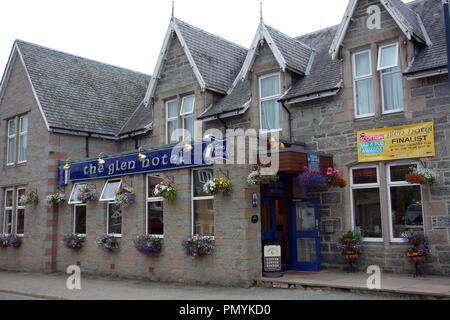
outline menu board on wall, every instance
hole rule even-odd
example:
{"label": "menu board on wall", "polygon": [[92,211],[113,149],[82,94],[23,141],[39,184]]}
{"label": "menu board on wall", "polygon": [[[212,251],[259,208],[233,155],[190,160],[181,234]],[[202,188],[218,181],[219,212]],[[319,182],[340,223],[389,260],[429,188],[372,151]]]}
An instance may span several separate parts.
{"label": "menu board on wall", "polygon": [[413,158],[430,157],[435,156],[434,129],[434,122],[422,123],[395,127],[365,130],[357,132],[358,162],[384,161]]}

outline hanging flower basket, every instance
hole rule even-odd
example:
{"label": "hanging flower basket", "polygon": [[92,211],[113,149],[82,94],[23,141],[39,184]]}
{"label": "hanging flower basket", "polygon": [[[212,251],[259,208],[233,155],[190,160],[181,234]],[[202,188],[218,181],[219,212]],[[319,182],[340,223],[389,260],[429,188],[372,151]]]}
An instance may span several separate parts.
{"label": "hanging flower basket", "polygon": [[205,236],[196,234],[182,241],[182,246],[187,256],[194,256],[211,255],[215,247],[213,238],[209,236]]}
{"label": "hanging flower basket", "polygon": [[155,197],[162,197],[166,199],[170,202],[174,201],[176,198],[176,189],[171,180],[170,179],[166,179],[161,182],[155,186],[153,193]]}
{"label": "hanging flower basket", "polygon": [[95,201],[97,197],[97,193],[95,187],[93,186],[86,185],[82,187],[81,187],[78,194],[77,199],[77,200],[83,202],[81,203],[86,203],[89,201]]}
{"label": "hanging flower basket", "polygon": [[251,185],[271,184],[269,183],[274,182],[275,182],[279,180],[279,176],[272,172],[270,168],[260,167],[262,168],[258,168],[250,173],[247,178],[247,183]]}
{"label": "hanging flower basket", "polygon": [[65,195],[62,193],[54,193],[56,194],[51,194],[47,195],[46,200],[47,204],[50,208],[54,208],[54,207],[59,205],[65,202]]}
{"label": "hanging flower basket", "polygon": [[115,251],[119,249],[119,243],[117,239],[114,235],[115,234],[106,234],[102,236],[97,238],[96,241],[97,246],[106,251],[110,252]]}
{"label": "hanging flower basket", "polygon": [[316,170],[314,169],[310,170],[305,166],[304,168],[305,172],[301,173],[297,178],[298,182],[301,187],[310,187],[323,186],[327,184],[327,177],[323,175]]}
{"label": "hanging flower basket", "polygon": [[143,234],[142,235],[138,235],[134,240],[134,245],[136,249],[140,252],[144,254],[159,253],[161,252],[162,243],[162,239],[159,237],[153,235]]}
{"label": "hanging flower basket", "polygon": [[68,234],[63,237],[62,241],[66,248],[73,250],[81,249],[83,244],[85,241],[85,237],[80,236],[76,234]]}
{"label": "hanging flower basket", "polygon": [[0,234],[0,248],[7,248],[11,246],[11,241],[12,235],[10,234]]}
{"label": "hanging flower basket", "polygon": [[27,194],[23,195],[19,198],[18,204],[21,206],[33,205],[38,203],[38,195],[33,191],[32,191]]}
{"label": "hanging flower basket", "polygon": [[424,185],[427,184],[431,184],[437,181],[437,174],[433,171],[429,169],[423,168],[413,168],[406,176],[406,182],[413,184],[420,184]]}
{"label": "hanging flower basket", "polygon": [[360,233],[355,232],[351,231],[346,232],[339,238],[337,246],[343,256],[345,260],[354,260],[358,259],[358,256],[361,252],[362,245],[361,242],[361,237]]}
{"label": "hanging flower basket", "polygon": [[339,170],[329,167],[326,173],[327,185],[331,187],[338,187],[343,188],[347,186],[347,181],[345,178],[341,177],[341,173]]}
{"label": "hanging flower basket", "polygon": [[134,201],[135,197],[135,192],[133,188],[131,187],[120,187],[117,191],[116,189],[115,197],[115,201],[117,205],[123,208],[127,206],[132,202]]}
{"label": "hanging flower basket", "polygon": [[11,246],[15,248],[19,248],[21,245],[23,241],[23,238],[17,235],[12,235],[10,239],[10,242]]}
{"label": "hanging flower basket", "polygon": [[219,192],[220,191],[224,193],[224,194],[228,196],[231,194],[232,190],[232,185],[230,180],[226,178],[215,178],[211,180],[208,180],[203,186],[203,191],[208,194],[213,195]]}

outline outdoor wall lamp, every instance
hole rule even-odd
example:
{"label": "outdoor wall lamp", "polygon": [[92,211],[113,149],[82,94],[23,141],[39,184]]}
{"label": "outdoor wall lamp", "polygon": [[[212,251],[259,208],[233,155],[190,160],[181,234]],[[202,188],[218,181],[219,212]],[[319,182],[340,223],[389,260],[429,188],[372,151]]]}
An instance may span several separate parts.
{"label": "outdoor wall lamp", "polygon": [[147,156],[141,153],[142,149],[142,147],[139,147],[138,152],[139,150],[138,158],[140,162],[143,162],[147,157]]}
{"label": "outdoor wall lamp", "polygon": [[67,158],[66,161],[65,165],[64,165],[63,169],[66,171],[70,170],[70,165],[69,161],[73,161],[72,160],[71,158]]}
{"label": "outdoor wall lamp", "polygon": [[106,161],[102,159],[101,156],[104,155],[104,152],[102,152],[99,154],[98,163],[99,166],[104,164],[105,162]]}
{"label": "outdoor wall lamp", "polygon": [[188,144],[185,144],[184,147],[184,151],[186,152],[190,152],[192,149],[192,145]]}

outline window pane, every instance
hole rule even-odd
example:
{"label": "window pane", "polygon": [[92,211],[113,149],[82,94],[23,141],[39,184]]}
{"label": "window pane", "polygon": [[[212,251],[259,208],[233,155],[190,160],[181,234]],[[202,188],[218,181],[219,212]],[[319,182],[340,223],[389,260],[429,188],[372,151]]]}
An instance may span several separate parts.
{"label": "window pane", "polygon": [[192,95],[193,96],[184,97],[182,100],[182,104],[181,108],[180,115],[184,115],[188,114],[193,113],[194,109],[194,96]]}
{"label": "window pane", "polygon": [[268,130],[277,129],[281,129],[281,110],[280,103],[277,102],[277,98],[273,100],[265,101],[261,102],[262,129]]}
{"label": "window pane", "polygon": [[84,205],[77,205],[79,206],[75,206],[74,226],[74,232],[77,234],[86,234],[86,211],[87,207]]}
{"label": "window pane", "polygon": [[28,117],[26,116],[20,118],[20,133],[28,131]]}
{"label": "window pane", "polygon": [[373,91],[372,78],[368,79],[355,81],[356,88],[357,110],[357,115],[374,114],[374,106]]}
{"label": "window pane", "polygon": [[378,188],[373,188],[369,189],[354,189],[353,192],[354,209],[355,219],[355,225],[361,229],[361,234],[363,237],[380,238],[382,237],[381,222],[380,197]]}
{"label": "window pane", "polygon": [[420,186],[404,186],[400,187],[390,187],[392,220],[394,238],[401,238],[402,233],[409,230],[423,231],[423,224],[422,203]]}
{"label": "window pane", "polygon": [[413,164],[409,164],[407,165],[390,166],[390,181],[395,182],[404,181],[406,180],[406,176],[412,169],[417,167],[417,165]]}
{"label": "window pane", "polygon": [[168,125],[168,139],[169,143],[176,142],[178,141],[178,138],[174,132],[176,132],[176,129],[178,129],[178,120],[172,120],[174,121],[169,121],[167,125]]}
{"label": "window pane", "polygon": [[316,239],[314,238],[297,238],[297,261],[300,262],[316,262],[317,255],[316,252]]}
{"label": "window pane", "polygon": [[167,117],[169,118],[173,118],[178,117],[178,101],[175,100],[167,103]]}
{"label": "window pane", "polygon": [[391,45],[393,46],[385,47],[380,49],[380,56],[381,54],[379,68],[382,68],[396,66],[398,63],[397,50],[397,46],[395,45]]}
{"label": "window pane", "polygon": [[206,200],[194,200],[194,234],[198,234],[212,236],[214,235],[214,216],[213,199]]}
{"label": "window pane", "polygon": [[109,203],[111,204],[108,204],[108,217],[109,221],[108,226],[108,233],[110,233],[121,234],[122,220],[122,212],[120,206],[117,205],[113,203]]}
{"label": "window pane", "polygon": [[25,213],[25,209],[18,209],[17,212],[17,220],[16,233],[19,234],[24,234],[24,223]]}
{"label": "window pane", "polygon": [[150,197],[155,197],[154,194],[154,187],[162,181],[163,179],[159,177],[149,176],[148,177],[148,193],[147,197],[152,198]]}
{"label": "window pane", "polygon": [[8,149],[7,162],[10,163],[14,163],[15,151],[15,138],[9,138],[8,141]]}
{"label": "window pane", "polygon": [[118,180],[107,181],[104,187],[102,198],[99,200],[113,200],[115,197],[115,192],[120,186],[122,181]]}
{"label": "window pane", "polygon": [[15,135],[16,127],[16,123],[14,118],[13,120],[9,120],[8,123],[8,134],[9,136],[14,135]]}
{"label": "window pane", "polygon": [[194,133],[194,118],[195,117],[192,116],[184,118],[184,129],[186,130],[184,134],[185,134],[184,139],[185,141],[189,141],[193,139]]}
{"label": "window pane", "polygon": [[377,177],[377,168],[365,168],[363,169],[354,169],[352,170],[353,174],[353,184],[377,183],[378,182]]}
{"label": "window pane", "polygon": [[281,94],[280,93],[280,86],[279,75],[275,75],[273,76],[261,79],[261,98],[272,96]]}
{"label": "window pane", "polygon": [[12,233],[12,210],[5,210],[4,213],[4,226],[3,233],[7,233],[8,234]]}
{"label": "window pane", "polygon": [[5,207],[12,207],[13,203],[13,192],[12,190],[8,190],[7,192],[6,190],[5,203]]}
{"label": "window pane", "polygon": [[19,136],[19,162],[24,161],[26,161],[27,155],[27,137],[26,135],[23,135]]}
{"label": "window pane", "polygon": [[360,76],[371,75],[370,66],[370,56],[369,52],[363,52],[365,53],[356,54],[355,57],[355,74],[357,77]]}
{"label": "window pane", "polygon": [[17,206],[20,207],[18,203],[19,203],[19,200],[21,196],[25,195],[25,189],[18,189],[17,192]]}
{"label": "window pane", "polygon": [[72,192],[70,200],[69,198],[69,203],[74,203],[81,202],[78,199],[78,197],[80,189],[86,186],[86,184],[74,184]]}
{"label": "window pane", "polygon": [[399,110],[403,109],[403,100],[402,79],[401,72],[395,72],[397,73],[382,74],[384,107],[384,111]]}
{"label": "window pane", "polygon": [[205,196],[209,196],[209,194],[205,193],[203,190],[203,186],[208,180],[213,179],[213,170],[211,169],[201,169],[199,170],[193,170],[193,175],[194,187],[193,185],[194,193],[193,197]]}
{"label": "window pane", "polygon": [[157,235],[162,235],[164,234],[163,211],[163,202],[148,202],[148,220],[147,233]]}

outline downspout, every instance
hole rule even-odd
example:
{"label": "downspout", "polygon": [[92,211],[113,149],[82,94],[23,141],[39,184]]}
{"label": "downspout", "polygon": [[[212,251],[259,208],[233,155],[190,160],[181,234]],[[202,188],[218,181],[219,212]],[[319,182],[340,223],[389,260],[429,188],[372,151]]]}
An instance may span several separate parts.
{"label": "downspout", "polygon": [[224,137],[225,137],[227,129],[228,129],[226,122],[221,118],[220,117],[221,114],[220,113],[217,117],[218,120],[223,124],[224,128]]}
{"label": "downspout", "polygon": [[92,134],[88,134],[85,138],[85,146],[86,154],[86,158],[89,158],[89,139],[91,135]]}
{"label": "downspout", "polygon": [[134,137],[135,145],[135,150],[137,150],[139,148],[138,143],[138,137]]}
{"label": "downspout", "polygon": [[282,103],[282,107],[285,109],[288,114],[288,120],[289,136],[289,142],[292,142],[292,116],[290,111],[286,106],[284,100]]}

